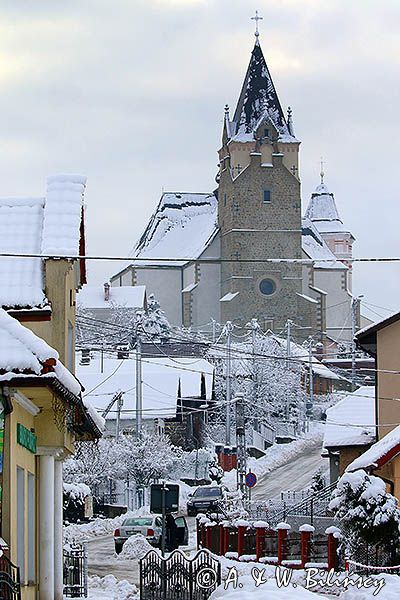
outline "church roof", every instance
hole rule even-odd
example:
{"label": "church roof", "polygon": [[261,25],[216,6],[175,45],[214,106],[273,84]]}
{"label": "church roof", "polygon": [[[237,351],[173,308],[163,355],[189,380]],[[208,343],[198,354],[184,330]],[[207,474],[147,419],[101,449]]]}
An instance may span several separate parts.
{"label": "church roof", "polygon": [[[217,219],[217,201],[214,194],[169,192],[163,194],[158,206],[149,223],[133,252],[133,258],[152,258],[173,259],[168,261],[163,261],[159,264],[171,266],[181,266],[193,259],[199,258],[211,242],[218,230]],[[137,267],[147,265],[145,260],[135,262]],[[152,265],[157,264],[151,260]]]}
{"label": "church roof", "polygon": [[333,193],[331,193],[325,183],[320,183],[312,194],[310,201],[305,214],[306,218],[310,219],[321,234],[326,233],[350,233],[343,224],[338,211]]}
{"label": "church roof", "polygon": [[316,226],[317,224],[312,222],[308,217],[302,219],[302,249],[309,258],[315,260],[314,267],[318,269],[341,269],[346,270],[348,267],[343,263],[337,260],[336,256],[332,252],[324,241]]}
{"label": "church roof", "polygon": [[297,141],[291,133],[286,120],[271,76],[260,45],[257,39],[253,49],[241,92],[231,125],[232,137],[244,141],[254,140],[254,132],[263,117],[267,116],[272,122],[278,131],[281,141]]}

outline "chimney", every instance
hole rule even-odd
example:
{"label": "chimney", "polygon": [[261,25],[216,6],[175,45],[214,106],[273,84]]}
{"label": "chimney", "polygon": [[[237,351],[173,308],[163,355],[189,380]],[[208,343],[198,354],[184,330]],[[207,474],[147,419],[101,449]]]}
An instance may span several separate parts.
{"label": "chimney", "polygon": [[109,283],[105,283],[104,286],[104,299],[107,303],[109,301],[110,297],[110,285]]}

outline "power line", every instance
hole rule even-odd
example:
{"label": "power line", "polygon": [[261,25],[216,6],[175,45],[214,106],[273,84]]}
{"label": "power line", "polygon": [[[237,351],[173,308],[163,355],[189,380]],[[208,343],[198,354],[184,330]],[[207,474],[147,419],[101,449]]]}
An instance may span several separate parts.
{"label": "power line", "polygon": [[[311,265],[315,263],[333,263],[342,261],[325,258],[311,259],[285,258],[269,258],[247,259],[211,258],[177,257],[155,257],[151,258],[145,257],[102,255],[55,254],[27,253],[22,253],[0,252],[0,257],[9,258],[36,258],[45,259],[90,260],[125,261],[133,262],[144,262],[150,265],[161,263],[186,263],[193,262],[203,264],[238,263],[242,264],[267,263],[277,264],[284,263],[290,264]],[[400,262],[400,257],[394,256],[392,257],[360,257],[346,258],[346,263],[362,263],[366,262],[379,263]]]}

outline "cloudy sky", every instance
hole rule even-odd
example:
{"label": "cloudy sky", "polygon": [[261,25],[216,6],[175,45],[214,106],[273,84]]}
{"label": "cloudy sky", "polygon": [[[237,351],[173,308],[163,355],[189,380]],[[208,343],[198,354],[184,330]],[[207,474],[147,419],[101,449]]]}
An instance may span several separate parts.
{"label": "cloudy sky", "polygon": [[[260,25],[262,46],[283,106],[293,107],[296,133],[302,141],[301,168],[303,208],[318,181],[320,155],[326,160],[326,182],[334,193],[342,218],[356,236],[355,256],[399,256],[400,94],[400,2],[396,0],[257,0],[15,0],[0,1],[0,112],[1,116],[0,161],[1,195],[43,195],[46,175],[58,172],[78,172],[88,175],[87,202],[88,252],[126,255],[142,231],[163,190],[204,191],[213,190],[224,103],[235,106],[254,41],[252,15],[257,7],[264,18]],[[400,309],[400,264],[378,264],[355,266],[355,292],[363,293],[375,312],[366,313],[372,318],[388,314],[381,308]],[[118,263],[89,263],[91,283],[101,282],[118,269]]]}

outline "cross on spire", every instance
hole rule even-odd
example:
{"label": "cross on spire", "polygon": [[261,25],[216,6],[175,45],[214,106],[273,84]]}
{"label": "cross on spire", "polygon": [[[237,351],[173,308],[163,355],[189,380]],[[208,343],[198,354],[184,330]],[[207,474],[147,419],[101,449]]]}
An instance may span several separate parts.
{"label": "cross on spire", "polygon": [[320,171],[321,185],[324,184],[324,178],[325,174],[324,169],[324,162],[323,157],[321,157],[320,164]]}
{"label": "cross on spire", "polygon": [[257,9],[255,12],[255,16],[251,17],[251,20],[254,20],[256,24],[255,29],[255,34],[256,40],[258,40],[259,34],[259,32],[258,21],[263,20],[263,17],[259,16],[258,11]]}

